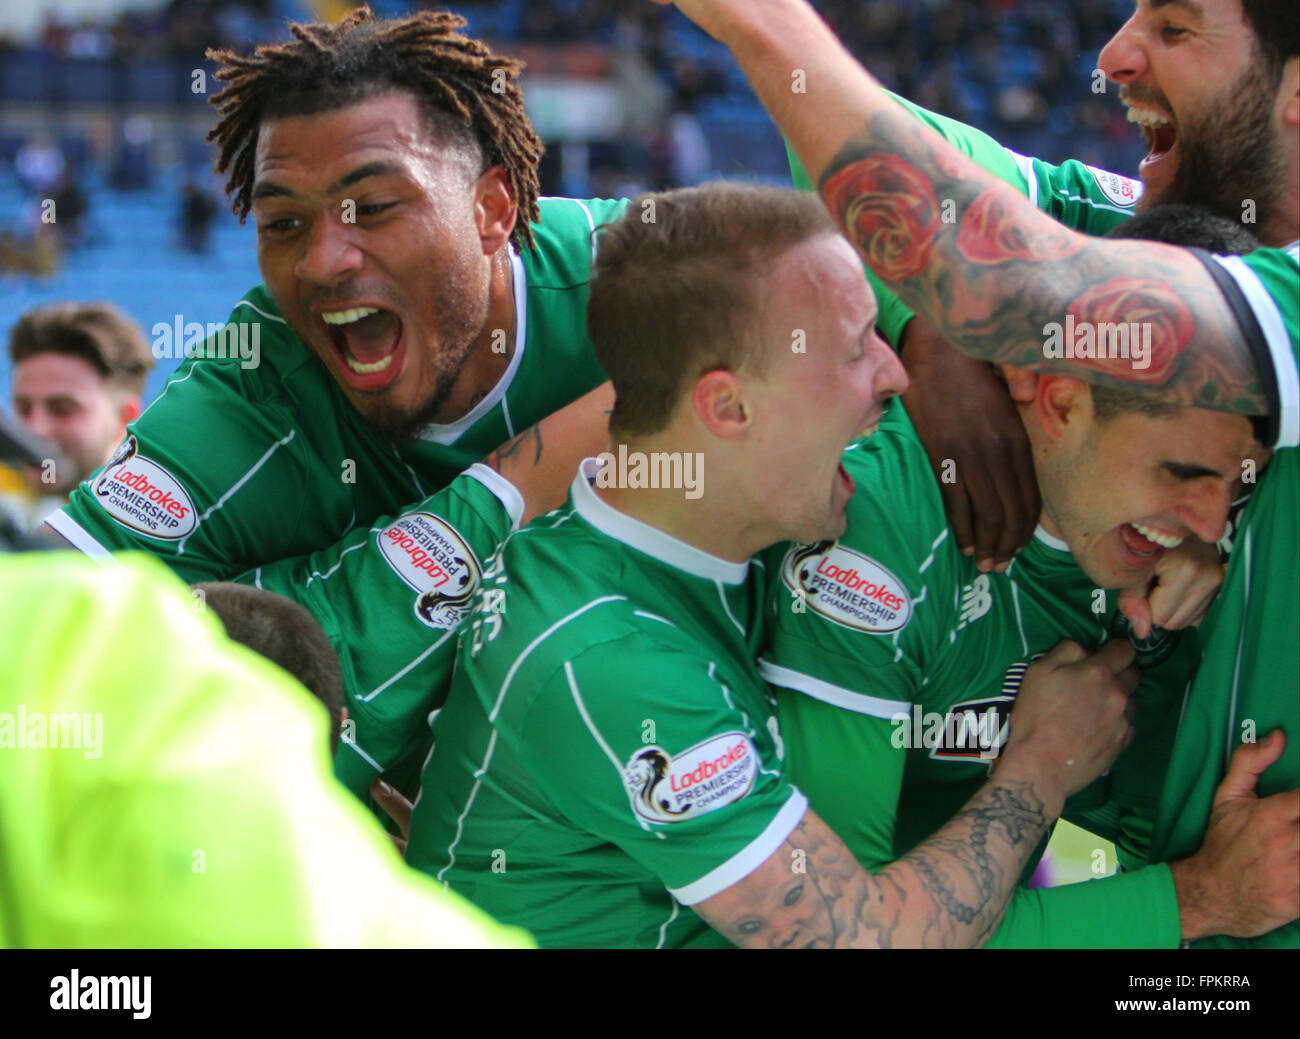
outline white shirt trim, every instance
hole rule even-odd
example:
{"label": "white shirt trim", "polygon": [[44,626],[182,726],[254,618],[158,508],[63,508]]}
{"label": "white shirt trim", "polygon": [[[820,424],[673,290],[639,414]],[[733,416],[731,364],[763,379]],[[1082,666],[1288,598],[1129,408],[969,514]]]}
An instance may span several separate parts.
{"label": "white shirt trim", "polygon": [[575,511],[585,520],[602,533],[675,568],[698,577],[731,585],[741,585],[747,577],[748,563],[736,563],[717,557],[613,508],[597,496],[590,483],[600,469],[601,463],[596,457],[583,460],[571,487]]}
{"label": "white shirt trim", "polygon": [[1027,184],[1027,194],[1031,203],[1037,207],[1039,203],[1039,192],[1037,178],[1032,159],[1007,148],[1005,150],[1015,162]]}
{"label": "white shirt trim", "polygon": [[495,470],[483,463],[474,463],[463,474],[476,480],[486,487],[500,502],[510,517],[512,531],[519,528],[525,509],[525,502],[519,490],[507,479]]}
{"label": "white shirt trim", "polygon": [[901,715],[906,717],[910,702],[885,699],[847,689],[771,662],[761,658],[758,662],[760,672],[766,681],[774,685],[803,693],[819,701],[856,713],[889,720]]}
{"label": "white shirt trim", "polygon": [[1239,256],[1213,256],[1215,260],[1231,275],[1240,287],[1255,315],[1266,338],[1276,374],[1280,407],[1278,447],[1294,447],[1300,445],[1300,377],[1289,334],[1277,306],[1255,271]]}
{"label": "white shirt trim", "polygon": [[808,808],[807,798],[796,788],[792,787],[788,800],[772,819],[762,833],[743,849],[696,881],[681,888],[668,888],[669,893],[683,905],[692,906],[723,892],[751,874],[776,852],[803,817]]}
{"label": "white shirt trim", "polygon": [[419,439],[445,445],[454,443],[471,427],[502,402],[520,367],[525,350],[527,322],[527,289],[524,266],[518,253],[512,247],[510,255],[512,265],[516,324],[515,349],[505,372],[492,389],[476,406],[458,420],[445,424],[431,424],[419,433]]}
{"label": "white shirt trim", "polygon": [[60,509],[47,516],[44,522],[58,533],[74,547],[90,558],[102,564],[116,563],[110,551],[102,545],[64,511]]}
{"label": "white shirt trim", "polygon": [[1036,528],[1034,534],[1035,539],[1052,549],[1072,555],[1071,551],[1067,542],[1060,538],[1049,533],[1040,523]]}

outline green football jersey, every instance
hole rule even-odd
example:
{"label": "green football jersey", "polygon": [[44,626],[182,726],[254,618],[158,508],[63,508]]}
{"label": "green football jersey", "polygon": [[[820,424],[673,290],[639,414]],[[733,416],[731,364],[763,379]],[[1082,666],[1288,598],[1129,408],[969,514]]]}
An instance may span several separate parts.
{"label": "green football jersey", "polygon": [[[1238,313],[1246,331],[1252,318],[1266,342],[1272,368],[1260,363],[1277,384],[1279,448],[1261,476],[1234,537],[1225,583],[1200,629],[1205,651],[1198,674],[1186,698],[1159,811],[1151,851],[1151,861],[1169,861],[1192,854],[1199,846],[1209,817],[1214,791],[1225,774],[1234,748],[1244,740],[1260,739],[1280,726],[1288,739],[1282,757],[1260,776],[1256,792],[1263,797],[1300,786],[1300,567],[1300,457],[1300,376],[1297,372],[1297,332],[1300,322],[1300,248],[1294,245],[1285,250],[1259,250],[1244,257],[1216,258],[1241,289],[1251,314]],[[1300,924],[1294,922],[1255,940],[1214,938],[1198,944],[1213,946],[1246,945],[1291,948],[1300,946]]]}
{"label": "green football jersey", "polygon": [[483,564],[520,520],[525,504],[515,487],[489,466],[475,463],[448,486],[398,517],[378,519],[371,527],[352,531],[341,543],[306,557],[270,563],[252,571],[251,583],[299,602],[316,618],[339,654],[348,717],[336,757],[336,773],[343,784],[364,800],[373,781],[381,777],[413,798],[418,791],[420,771],[431,740],[428,718],[445,697],[453,667],[458,631],[480,580]]}
{"label": "green football jersey", "polygon": [[782,747],[770,692],[755,668],[765,583],[760,570],[709,555],[609,507],[590,487],[595,462],[589,459],[575,480],[567,506],[538,519],[509,538],[488,567],[460,647],[451,693],[435,724],[435,741],[412,822],[406,859],[498,918],[531,931],[543,947],[653,947],[724,946],[728,943],[689,908],[739,882],[775,852],[801,819],[807,801],[783,776]]}
{"label": "green football jersey", "polygon": [[[978,165],[1026,194],[1037,207],[1071,229],[1100,236],[1132,215],[1143,188],[1141,181],[1072,160],[1055,165],[1014,152],[978,129],[925,109],[893,94],[901,106]],[[881,309],[877,322],[881,336],[895,347],[912,312],[870,271],[865,269]],[[813,185],[793,150],[787,147],[795,187],[812,191]]]}
{"label": "green football jersey", "polygon": [[124,557],[110,579],[82,556],[63,551],[0,557],[0,793],[0,947],[88,948],[259,947],[518,947],[532,944],[525,932],[500,926],[474,907],[404,866],[387,836],[328,775],[328,716],[316,699],[278,667],[228,638],[214,616],[194,611],[186,588],[155,559],[136,553]]}
{"label": "green football jersey", "polygon": [[[768,553],[770,645],[762,662],[763,673],[776,687],[791,779],[867,868],[875,870],[901,857],[944,825],[981,788],[1005,740],[1016,696],[1028,664],[1067,637],[1092,650],[1129,629],[1117,606],[1118,593],[1096,588],[1060,541],[1041,529],[1004,574],[983,573],[954,544],[927,458],[901,404],[895,402],[874,437],[851,446],[843,460],[857,484],[843,538],[810,546],[790,546]],[[1160,632],[1139,646],[1138,737],[1106,775],[1067,802],[1067,814],[1121,845],[1127,862],[1141,864],[1180,701],[1198,659],[1197,632]],[[1167,869],[1153,869],[1141,876],[1089,885],[1096,910],[1080,911],[1078,891],[1054,906],[1049,892],[1018,893],[993,945],[1174,945],[1179,937],[1177,909]]]}
{"label": "green football jersey", "polygon": [[260,565],[319,551],[382,516],[394,516],[437,491],[504,441],[605,381],[586,334],[585,315],[595,227],[620,216],[626,202],[544,198],[534,247],[512,255],[518,333],[507,371],[490,393],[459,421],[427,427],[418,438],[396,448],[369,429],[323,365],[290,330],[263,286],[252,290],[233,310],[228,326],[237,329],[241,353],[230,348],[231,337],[213,339],[203,355],[186,360],[129,431],[110,463],[75,490],[67,507],[48,521],[62,536],[88,555],[137,548],[159,556],[186,581],[231,579]]}

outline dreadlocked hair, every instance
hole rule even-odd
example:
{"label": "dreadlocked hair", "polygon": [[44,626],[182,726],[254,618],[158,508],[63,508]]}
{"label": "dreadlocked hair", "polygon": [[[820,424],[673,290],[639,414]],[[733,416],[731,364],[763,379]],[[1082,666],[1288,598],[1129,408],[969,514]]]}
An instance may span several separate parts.
{"label": "dreadlocked hair", "polygon": [[271,119],[330,111],[394,90],[408,90],[415,96],[435,133],[477,150],[487,166],[503,165],[519,214],[512,237],[519,246],[533,245],[531,224],[539,220],[537,168],[544,149],[527,117],[517,80],[523,63],[491,52],[487,46],[458,32],[467,20],[448,11],[422,12],[399,20],[376,19],[367,7],[358,8],[336,25],[290,23],[293,40],[282,44],[259,46],[250,58],[228,50],[208,50],[207,57],[221,64],[215,77],[227,85],[210,100],[222,117],[206,139],[217,144],[216,173],[229,175],[225,190],[233,195],[232,208],[242,223],[250,211],[256,149],[261,123]]}

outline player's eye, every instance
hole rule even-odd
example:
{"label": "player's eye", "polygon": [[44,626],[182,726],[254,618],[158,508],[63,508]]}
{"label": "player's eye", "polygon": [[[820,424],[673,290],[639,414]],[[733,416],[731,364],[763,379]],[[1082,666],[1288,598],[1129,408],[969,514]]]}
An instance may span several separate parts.
{"label": "player's eye", "polygon": [[1161,29],[1161,35],[1167,39],[1178,39],[1188,35],[1188,29],[1171,25],[1167,25]]}
{"label": "player's eye", "polygon": [[258,227],[259,233],[275,235],[276,234],[284,234],[297,229],[301,222],[295,218],[289,217],[280,217],[259,222]]}
{"label": "player's eye", "polygon": [[396,205],[396,201],[395,202],[381,203],[369,204],[358,206],[358,212],[363,215],[375,215]]}

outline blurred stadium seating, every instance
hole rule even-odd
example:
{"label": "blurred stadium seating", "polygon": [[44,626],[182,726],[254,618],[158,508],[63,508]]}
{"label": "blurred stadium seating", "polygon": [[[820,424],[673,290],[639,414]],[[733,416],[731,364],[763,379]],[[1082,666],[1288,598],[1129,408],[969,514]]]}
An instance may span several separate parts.
{"label": "blurred stadium seating", "polygon": [[[222,321],[235,300],[258,280],[252,232],[220,208],[206,253],[185,250],[179,228],[180,188],[189,178],[220,199],[203,136],[212,121],[206,102],[216,85],[204,48],[283,39],[287,19],[339,13],[349,5],[341,0],[100,0],[36,0],[39,22],[24,34],[0,20],[0,232],[30,234],[39,221],[39,199],[21,185],[13,160],[35,131],[52,133],[86,200],[85,225],[75,243],[62,243],[60,269],[49,275],[0,273],[0,334],[6,335],[19,313],[35,304],[68,298],[113,300],[148,328],[179,313],[201,322]],[[615,194],[723,175],[783,180],[788,176],[782,144],[724,49],[695,30],[676,12],[639,0],[470,0],[449,5],[469,18],[471,32],[530,62],[524,85],[532,114],[549,147],[542,183],[547,193]],[[817,4],[850,46],[890,87],[938,111],[974,122],[1016,149],[1051,160],[1075,157],[1131,173],[1139,156],[1114,94],[1093,94],[1089,85],[1098,50],[1129,0],[822,0]],[[443,5],[413,0],[370,0],[381,15]],[[148,387],[152,396],[176,362],[164,361]],[[193,90],[197,69],[206,72],[206,92]],[[7,361],[0,357],[0,386],[8,386]],[[92,16],[48,14],[55,10],[96,11]],[[609,109],[583,118],[583,104]]]}

